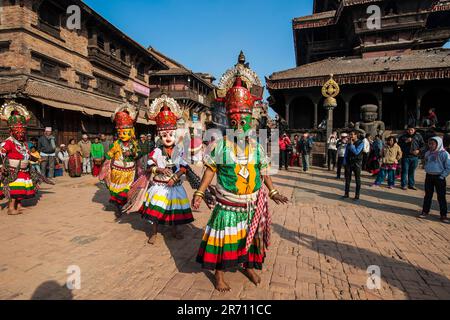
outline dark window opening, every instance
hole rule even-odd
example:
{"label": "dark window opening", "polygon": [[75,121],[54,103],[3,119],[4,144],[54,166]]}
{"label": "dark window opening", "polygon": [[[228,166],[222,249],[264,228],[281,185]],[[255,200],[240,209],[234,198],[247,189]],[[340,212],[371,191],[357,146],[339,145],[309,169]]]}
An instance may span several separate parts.
{"label": "dark window opening", "polygon": [[120,54],[120,59],[124,62],[126,62],[126,54],[124,50],[122,50]]}
{"label": "dark window opening", "polygon": [[58,9],[53,5],[47,1],[46,1],[40,6],[39,11],[39,17],[40,21],[45,23],[53,27],[58,28],[60,27],[60,13]]}
{"label": "dark window opening", "polygon": [[114,57],[116,57],[117,53],[117,49],[116,49],[115,45],[111,44],[110,47],[110,54]]}
{"label": "dark window opening", "polygon": [[81,88],[87,90],[89,88],[89,84],[90,82],[89,77],[88,77],[84,75],[79,74],[79,83]]}
{"label": "dark window opening", "polygon": [[42,59],[41,62],[40,66],[42,75],[46,76],[46,77],[58,80],[60,79],[60,69],[58,65],[50,61],[49,61]]}
{"label": "dark window opening", "polygon": [[140,63],[137,68],[137,72],[138,76],[141,76],[139,77],[143,78],[145,74],[145,65],[142,63]]}
{"label": "dark window opening", "polygon": [[385,15],[398,15],[398,9],[396,4],[395,1],[390,1],[386,4],[384,12],[385,10]]}
{"label": "dark window opening", "polygon": [[137,95],[138,99],[138,105],[141,107],[145,107],[146,105],[147,97],[141,95]]}
{"label": "dark window opening", "polygon": [[104,39],[102,35],[98,35],[97,40],[97,45],[100,49],[104,50],[105,48],[104,43]]}

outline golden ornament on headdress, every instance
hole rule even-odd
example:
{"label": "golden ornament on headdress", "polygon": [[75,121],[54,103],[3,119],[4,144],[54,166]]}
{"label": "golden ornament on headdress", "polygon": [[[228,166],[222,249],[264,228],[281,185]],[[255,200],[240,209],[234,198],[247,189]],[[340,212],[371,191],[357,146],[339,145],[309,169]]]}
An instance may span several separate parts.
{"label": "golden ornament on headdress", "polygon": [[170,110],[171,112],[175,114],[175,115],[179,120],[181,118],[183,114],[181,108],[176,100],[170,97],[168,97],[165,93],[158,98],[155,99],[150,106],[147,113],[149,119],[151,120],[155,120],[158,115],[163,107],[167,106]]}
{"label": "golden ornament on headdress", "polygon": [[13,100],[6,100],[5,102],[0,109],[0,118],[5,121],[8,121],[11,116],[12,112],[16,111],[17,113],[18,111],[19,115],[23,116],[27,122],[31,119],[31,115],[24,105],[22,105]]}
{"label": "golden ornament on headdress", "polygon": [[127,102],[122,104],[121,104],[115,111],[111,117],[113,122],[114,122],[116,115],[119,112],[127,112],[133,120],[134,121],[136,121],[139,114],[139,112],[136,107],[131,104]]}
{"label": "golden ornament on headdress", "polygon": [[337,106],[337,102],[335,98],[337,96],[338,96],[340,92],[340,88],[338,84],[333,78],[333,74],[331,74],[329,80],[323,85],[322,90],[322,95],[326,98],[324,104],[324,106]]}
{"label": "golden ornament on headdress", "polygon": [[224,98],[226,95],[229,89],[233,87],[236,77],[239,76],[247,89],[251,91],[253,87],[258,87],[263,88],[263,84],[257,74],[244,63],[246,59],[244,53],[241,51],[238,58],[238,63],[232,68],[228,70],[224,73],[220,79],[218,86],[216,90],[216,94],[218,98]]}

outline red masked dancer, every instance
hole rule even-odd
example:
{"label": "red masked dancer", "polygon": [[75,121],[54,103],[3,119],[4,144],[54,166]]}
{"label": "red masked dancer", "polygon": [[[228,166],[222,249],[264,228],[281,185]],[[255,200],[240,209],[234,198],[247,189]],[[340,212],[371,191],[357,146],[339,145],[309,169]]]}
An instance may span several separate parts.
{"label": "red masked dancer", "polygon": [[[0,108],[0,115],[2,120],[7,121],[10,131],[10,136],[2,143],[0,152],[2,163],[2,173],[1,177],[2,189],[0,193],[0,197],[4,197],[9,198],[8,215],[16,215],[22,213],[22,200],[33,198],[36,194],[35,187],[30,173],[31,167],[30,160],[37,160],[31,156],[26,141],[26,126],[31,117],[28,111],[24,106],[13,101],[8,101]],[[34,172],[36,177],[38,173]]]}
{"label": "red masked dancer", "polygon": [[250,138],[248,132],[253,129],[252,122],[252,112],[255,100],[260,98],[252,95],[248,88],[248,81],[243,82],[243,78],[238,71],[230,80],[232,86],[228,90],[224,100],[230,125],[238,141],[228,136],[221,140],[216,141],[205,155],[204,160],[206,168],[200,187],[194,194],[192,205],[193,209],[198,209],[208,187],[212,182],[215,175],[217,175],[217,203],[213,210],[202,240],[197,260],[204,269],[215,270],[215,286],[218,291],[223,292],[232,290],[224,277],[224,272],[243,266],[245,275],[256,285],[260,285],[261,279],[254,269],[261,270],[269,243],[270,227],[270,218],[267,205],[269,197],[278,204],[286,203],[288,199],[275,189],[268,173],[269,161],[262,145]]}

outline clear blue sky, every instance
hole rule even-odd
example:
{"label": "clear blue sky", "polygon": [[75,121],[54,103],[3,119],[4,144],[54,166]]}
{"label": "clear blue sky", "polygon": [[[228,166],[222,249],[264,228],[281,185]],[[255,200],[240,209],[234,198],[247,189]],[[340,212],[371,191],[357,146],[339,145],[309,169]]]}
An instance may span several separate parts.
{"label": "clear blue sky", "polygon": [[293,41],[292,18],[312,13],[312,0],[295,1],[291,0],[243,0],[239,1],[221,0],[137,0],[130,1],[120,0],[84,0],[87,4],[121,30],[145,47],[151,46],[179,62],[195,72],[207,72],[213,74],[218,80],[225,71],[236,63],[239,52],[243,50],[252,69],[256,71],[262,80],[273,72],[295,67],[295,58]]}
{"label": "clear blue sky", "polygon": [[292,18],[312,14],[312,0],[243,0],[239,1],[225,0],[135,0],[131,1],[119,0],[84,0],[88,5],[129,36],[146,47],[151,46],[196,72],[209,72],[219,79],[223,72],[235,64],[240,50],[243,50],[252,69],[256,71],[262,80],[274,72],[296,67],[293,41]]}

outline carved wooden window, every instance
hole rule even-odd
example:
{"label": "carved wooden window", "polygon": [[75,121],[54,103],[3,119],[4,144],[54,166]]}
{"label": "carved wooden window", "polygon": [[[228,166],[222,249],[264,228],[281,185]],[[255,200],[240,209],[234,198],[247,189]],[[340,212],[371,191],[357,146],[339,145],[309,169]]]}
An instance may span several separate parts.
{"label": "carved wooden window", "polygon": [[147,97],[139,94],[137,94],[138,100],[138,105],[141,107],[145,107],[146,105]]}
{"label": "carved wooden window", "polygon": [[126,54],[124,50],[122,49],[120,53],[120,59],[124,62],[126,62]]}
{"label": "carved wooden window", "polygon": [[110,53],[113,57],[117,57],[117,50],[114,44],[111,44],[110,47]]}
{"label": "carved wooden window", "polygon": [[48,1],[44,1],[37,9],[39,19],[36,27],[44,32],[53,36],[60,39],[61,14],[62,14],[60,10]]}
{"label": "carved wooden window", "polygon": [[138,64],[137,71],[137,75],[139,79],[144,80],[145,72],[145,65],[143,63],[139,63],[141,64]]}
{"label": "carved wooden window", "polygon": [[54,79],[59,80],[61,75],[60,71],[60,67],[55,63],[51,61],[43,59],[41,59],[41,63],[40,66],[42,75],[46,77]]}
{"label": "carved wooden window", "polygon": [[98,35],[97,40],[97,45],[100,49],[104,50],[105,48],[104,43],[104,39],[102,35]]}
{"label": "carved wooden window", "polygon": [[394,0],[393,2],[392,0],[388,2],[387,2],[385,6],[385,15],[398,15],[399,13],[397,6],[397,5]]}
{"label": "carved wooden window", "polygon": [[85,90],[89,89],[90,79],[86,75],[78,74],[79,78],[79,83],[81,88]]}
{"label": "carved wooden window", "polygon": [[101,77],[97,77],[97,90],[102,93],[115,97],[119,97],[120,95],[120,85],[110,80]]}
{"label": "carved wooden window", "polygon": [[60,13],[58,9],[48,1],[44,1],[41,5],[39,9],[39,17],[40,21],[45,23],[53,27],[58,28],[60,27]]}

